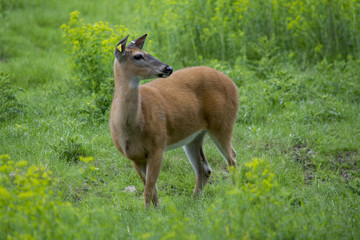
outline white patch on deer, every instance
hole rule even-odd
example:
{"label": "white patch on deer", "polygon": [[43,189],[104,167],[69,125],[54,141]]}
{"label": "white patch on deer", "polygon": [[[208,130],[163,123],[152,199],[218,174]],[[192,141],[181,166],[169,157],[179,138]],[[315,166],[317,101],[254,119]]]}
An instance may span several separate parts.
{"label": "white patch on deer", "polygon": [[193,141],[201,131],[198,131],[184,139],[174,144],[170,145],[165,148],[165,151],[167,151],[175,149],[183,146]]}

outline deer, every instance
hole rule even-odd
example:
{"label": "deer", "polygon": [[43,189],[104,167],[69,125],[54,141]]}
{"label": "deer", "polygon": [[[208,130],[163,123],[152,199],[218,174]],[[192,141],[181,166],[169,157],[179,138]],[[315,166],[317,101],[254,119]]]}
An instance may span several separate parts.
{"label": "deer", "polygon": [[[156,209],[159,205],[157,183],[162,163],[163,153],[182,146],[195,172],[195,186],[193,194],[197,197],[202,192],[212,172],[203,151],[204,137],[208,134],[225,160],[229,168],[236,168],[236,153],[231,144],[232,134],[238,110],[238,92],[235,83],[225,74],[209,67],[201,66],[185,68],[174,72],[172,67],[160,61],[142,49],[147,35],[147,33],[126,45],[129,35],[120,41],[115,48],[114,73],[114,93],[110,113],[110,128],[112,140],[117,150],[130,161],[144,184],[144,196],[145,206],[148,210],[152,204]],[[145,84],[140,84],[141,80],[158,78]]]}

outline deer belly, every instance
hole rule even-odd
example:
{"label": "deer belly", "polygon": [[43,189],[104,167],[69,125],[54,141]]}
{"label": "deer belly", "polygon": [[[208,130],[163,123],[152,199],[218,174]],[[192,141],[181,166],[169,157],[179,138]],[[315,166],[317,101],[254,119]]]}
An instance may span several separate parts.
{"label": "deer belly", "polygon": [[194,140],[202,131],[199,131],[195,133],[182,140],[175,143],[167,146],[165,149],[165,151],[167,151],[175,149],[183,146],[186,145]]}

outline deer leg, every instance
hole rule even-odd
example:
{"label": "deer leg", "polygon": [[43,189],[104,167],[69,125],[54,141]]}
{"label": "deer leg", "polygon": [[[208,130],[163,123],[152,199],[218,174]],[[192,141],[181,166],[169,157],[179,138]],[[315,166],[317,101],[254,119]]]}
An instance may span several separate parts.
{"label": "deer leg", "polygon": [[[142,163],[140,163],[132,162],[134,167],[144,184],[145,186],[146,184],[146,171],[147,167],[146,162]],[[155,183],[155,188],[153,196],[152,201],[155,207],[156,206],[158,205],[158,198],[157,187]]]}
{"label": "deer leg", "polygon": [[231,167],[236,167],[236,153],[232,146],[231,141],[231,131],[219,131],[213,132],[215,131],[210,131],[209,135],[210,135],[215,144],[222,155],[226,161],[228,166]]}
{"label": "deer leg", "polygon": [[133,161],[132,162],[132,163],[139,176],[145,185],[146,175],[146,163],[137,163]]}
{"label": "deer leg", "polygon": [[211,173],[211,169],[209,166],[204,154],[203,149],[202,147],[204,138],[206,134],[206,131],[202,131],[198,136],[197,135],[193,141],[183,147],[184,150],[194,170],[196,178],[194,191],[194,195],[199,195],[206,184],[209,178]]}
{"label": "deer leg", "polygon": [[156,183],[159,176],[161,166],[162,158],[162,151],[161,153],[150,156],[147,163],[146,172],[146,176],[144,193],[145,203],[146,208],[150,208],[150,201],[152,201],[155,208],[156,207],[158,206],[158,194],[157,187]]}

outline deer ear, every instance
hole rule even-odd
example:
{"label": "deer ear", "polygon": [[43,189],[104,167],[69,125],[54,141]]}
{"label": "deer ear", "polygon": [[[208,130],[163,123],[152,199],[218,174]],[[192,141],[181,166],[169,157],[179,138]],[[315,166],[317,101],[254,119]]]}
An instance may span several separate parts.
{"label": "deer ear", "polygon": [[146,38],[147,36],[147,34],[144,34],[144,35],[133,41],[128,45],[128,47],[132,47],[136,46],[137,48],[142,49],[143,46]]}
{"label": "deer ear", "polygon": [[115,57],[120,61],[121,57],[123,57],[125,54],[126,43],[129,36],[129,35],[123,39],[118,43],[114,52]]}

